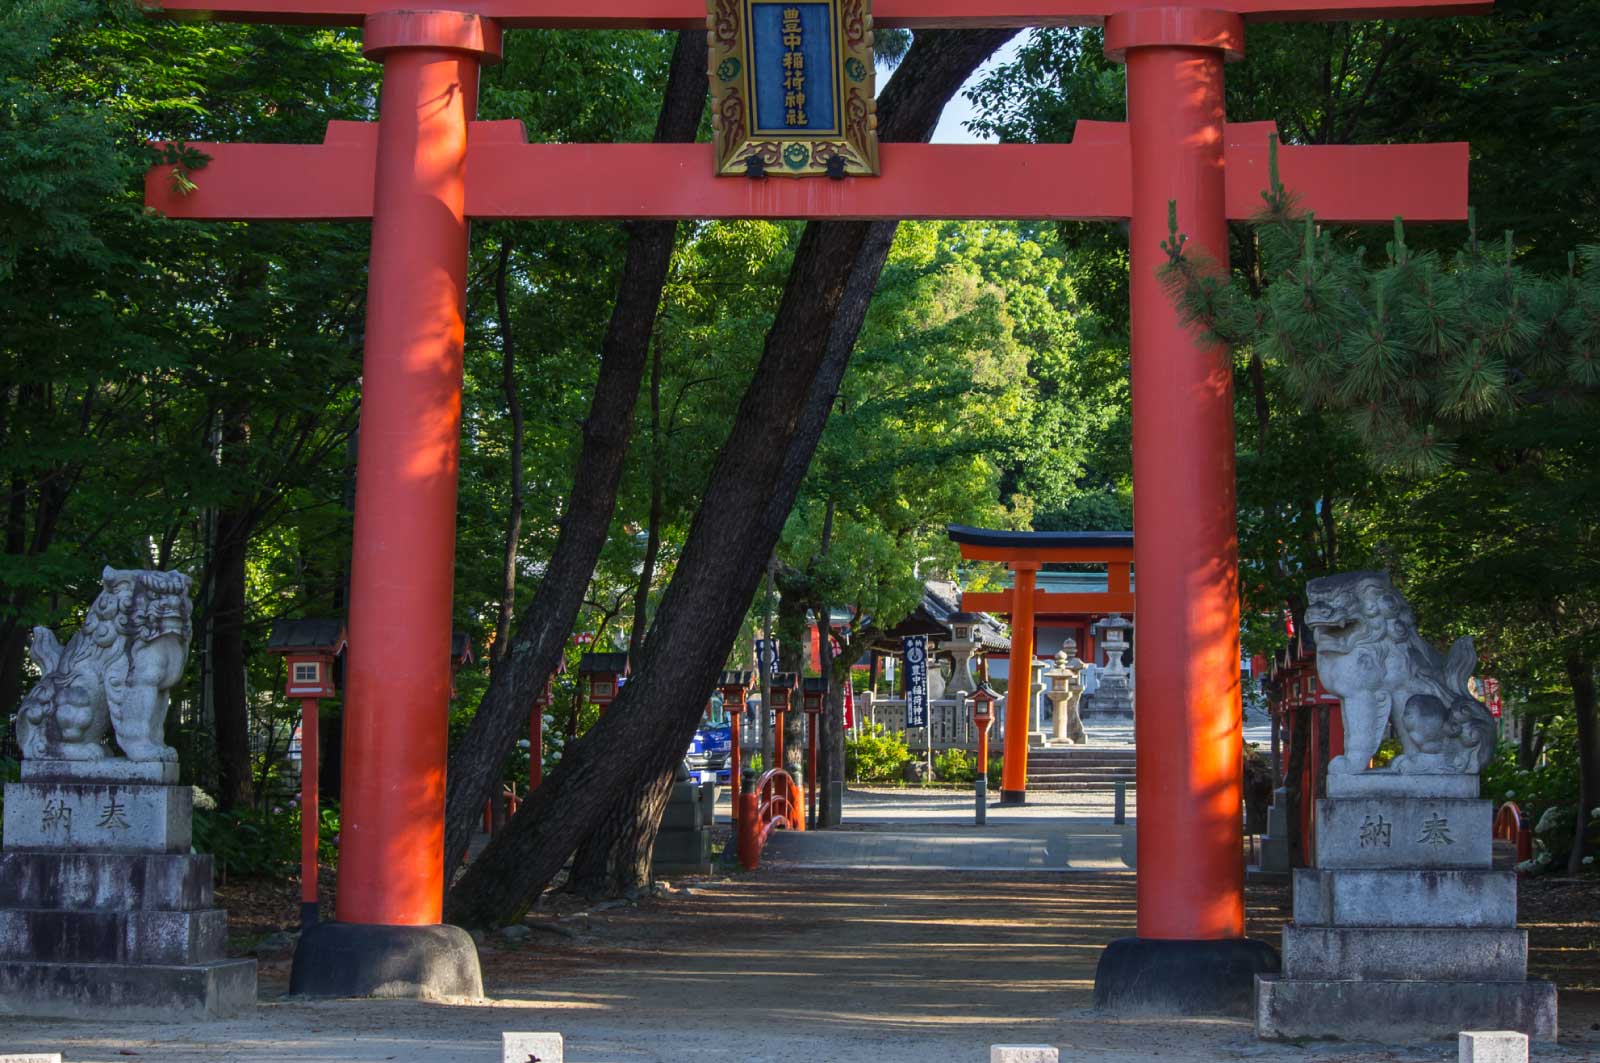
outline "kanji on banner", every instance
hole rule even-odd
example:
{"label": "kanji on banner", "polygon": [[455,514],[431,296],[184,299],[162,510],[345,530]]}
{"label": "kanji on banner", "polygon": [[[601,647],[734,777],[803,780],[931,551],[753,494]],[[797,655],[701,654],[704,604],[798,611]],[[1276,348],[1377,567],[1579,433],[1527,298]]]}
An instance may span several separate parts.
{"label": "kanji on banner", "polygon": [[906,728],[921,728],[927,726],[928,708],[927,665],[927,635],[907,636],[902,639],[906,676]]}

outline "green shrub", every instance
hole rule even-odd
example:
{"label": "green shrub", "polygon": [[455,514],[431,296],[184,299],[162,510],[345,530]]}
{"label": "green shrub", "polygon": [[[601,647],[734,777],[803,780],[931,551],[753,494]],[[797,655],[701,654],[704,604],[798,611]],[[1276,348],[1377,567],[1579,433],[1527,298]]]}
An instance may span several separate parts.
{"label": "green shrub", "polygon": [[887,732],[882,724],[873,724],[854,738],[847,738],[845,745],[846,772],[850,779],[857,782],[892,782],[901,780],[903,767],[913,758],[902,734]]}
{"label": "green shrub", "polygon": [[[193,846],[196,852],[212,854],[218,873],[247,876],[280,877],[299,872],[301,810],[292,805],[263,810],[255,808],[226,810],[196,807],[193,814]],[[336,839],[340,829],[339,810],[325,805],[320,808],[319,861],[325,865],[335,864],[337,859]]]}
{"label": "green shrub", "polygon": [[[1568,714],[1551,719],[1545,729],[1545,754],[1541,763],[1525,771],[1517,766],[1517,749],[1514,743],[1502,743],[1491,761],[1485,765],[1481,777],[1481,792],[1498,806],[1506,800],[1515,801],[1535,831],[1536,857],[1542,865],[1564,870],[1572,847],[1574,822],[1579,792],[1578,745],[1575,720]],[[1589,836],[1590,847],[1595,844],[1594,835]]]}
{"label": "green shrub", "polygon": [[987,789],[992,792],[1000,790],[1002,779],[1003,757],[997,755],[990,758],[987,768]]}
{"label": "green shrub", "polygon": [[950,783],[972,783],[976,776],[976,758],[963,749],[957,748],[950,748],[939,753],[934,760],[934,773],[938,780]]}

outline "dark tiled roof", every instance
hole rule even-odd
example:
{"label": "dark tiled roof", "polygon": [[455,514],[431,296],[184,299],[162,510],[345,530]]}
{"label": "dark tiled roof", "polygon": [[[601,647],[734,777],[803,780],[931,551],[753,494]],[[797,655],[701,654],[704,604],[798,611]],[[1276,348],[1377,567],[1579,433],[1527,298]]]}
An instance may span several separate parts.
{"label": "dark tiled roof", "polygon": [[584,653],[580,659],[578,670],[579,674],[609,673],[622,674],[628,670],[628,656],[624,651],[614,653]]}
{"label": "dark tiled roof", "polygon": [[272,652],[286,652],[292,650],[310,650],[337,651],[344,643],[344,623],[338,619],[303,618],[273,621],[267,649]]}
{"label": "dark tiled roof", "polygon": [[946,531],[953,542],[975,545],[1016,548],[1081,547],[1127,547],[1133,545],[1133,533],[1129,531],[1021,531],[977,528],[963,525],[948,525]]}

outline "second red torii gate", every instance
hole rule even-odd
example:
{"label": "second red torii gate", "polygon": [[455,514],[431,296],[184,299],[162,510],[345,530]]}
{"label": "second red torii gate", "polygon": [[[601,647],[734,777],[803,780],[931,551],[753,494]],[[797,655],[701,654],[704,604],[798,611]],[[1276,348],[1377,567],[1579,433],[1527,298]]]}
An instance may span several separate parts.
{"label": "second red torii gate", "polygon": [[[1025,532],[952,525],[946,530],[964,559],[1004,563],[1014,575],[1011,590],[995,592],[962,592],[962,610],[1008,615],[1012,631],[1005,714],[1001,804],[1020,804],[1025,802],[1035,617],[1042,612],[1133,612],[1132,569],[1135,536],[1130,532]],[[1037,573],[1044,563],[1105,564],[1107,572],[1107,591],[1071,594],[1052,593],[1036,590]],[[1183,743],[1183,736],[1165,735],[1165,741]]]}
{"label": "second red torii gate", "polygon": [[[336,922],[301,940],[296,968],[337,967],[337,992],[354,995],[466,960],[473,947],[440,931],[448,670],[434,650],[450,633],[468,218],[958,218],[1129,219],[1130,225],[1134,487],[1141,583],[1140,746],[1149,727],[1179,736],[1140,756],[1142,812],[1162,816],[1184,847],[1166,852],[1140,837],[1138,935],[1106,950],[1096,1001],[1207,1010],[1246,1000],[1254,954],[1244,939],[1239,829],[1238,618],[1230,358],[1185,330],[1156,275],[1171,202],[1195,248],[1225,262],[1227,220],[1251,216],[1266,185],[1267,123],[1225,123],[1222,63],[1242,56],[1244,22],[1482,12],[1489,4],[1464,0],[1222,0],[1208,5],[1158,0],[878,0],[877,25],[925,28],[1104,24],[1107,53],[1128,66],[1128,123],[1080,123],[1072,145],[882,146],[882,177],[807,182],[714,178],[710,145],[525,145],[518,123],[474,122],[479,64],[498,58],[503,28],[692,28],[704,24],[702,0],[440,0],[440,10],[403,10],[392,0],[164,0],[161,10],[236,20],[362,26],[366,55],[385,65],[378,123],[332,123],[323,145],[195,145],[212,158],[187,197],[175,193],[163,167],[147,181],[147,203],[175,218],[230,220],[371,218],[373,224],[349,627],[344,825]],[[1459,145],[1283,148],[1281,172],[1306,207],[1327,221],[1442,220],[1465,217],[1467,147]],[[440,948],[461,952],[441,965]]]}

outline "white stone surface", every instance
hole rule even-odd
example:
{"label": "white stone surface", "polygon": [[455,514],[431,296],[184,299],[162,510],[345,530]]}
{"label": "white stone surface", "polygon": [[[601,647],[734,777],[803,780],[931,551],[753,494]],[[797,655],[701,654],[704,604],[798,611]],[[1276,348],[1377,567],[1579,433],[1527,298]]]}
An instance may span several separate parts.
{"label": "white stone surface", "polygon": [[20,777],[25,781],[101,781],[142,782],[171,785],[178,783],[178,765],[176,761],[136,761],[123,757],[109,757],[101,760],[69,760],[38,758],[29,758],[21,761]]}
{"label": "white stone surface", "polygon": [[503,1063],[563,1063],[564,1053],[563,1037],[560,1033],[546,1032],[502,1032]]}
{"label": "white stone surface", "polygon": [[1479,797],[1479,777],[1474,774],[1457,773],[1425,775],[1405,774],[1388,771],[1374,770],[1357,772],[1329,772],[1327,780],[1327,794],[1330,798],[1376,796],[1402,796],[1470,799]]}
{"label": "white stone surface", "polygon": [[144,784],[20,782],[5,786],[4,841],[6,849],[39,849],[122,852],[188,852],[191,842],[192,788]]}
{"label": "white stone surface", "polygon": [[1293,883],[1293,910],[1296,924],[1310,926],[1379,927],[1516,927],[1516,879],[1513,871],[1469,870],[1345,870],[1295,869]]}
{"label": "white stone surface", "polygon": [[1529,1039],[1525,1033],[1513,1031],[1463,1031],[1458,1034],[1459,1063],[1529,1063]]}
{"label": "white stone surface", "polygon": [[1444,868],[1489,869],[1492,865],[1492,805],[1491,801],[1388,796],[1378,797],[1320,799],[1316,805],[1315,866],[1322,868]]}
{"label": "white stone surface", "polygon": [[1057,1047],[1041,1045],[992,1045],[990,1051],[990,1063],[1058,1063],[1059,1053]]}

